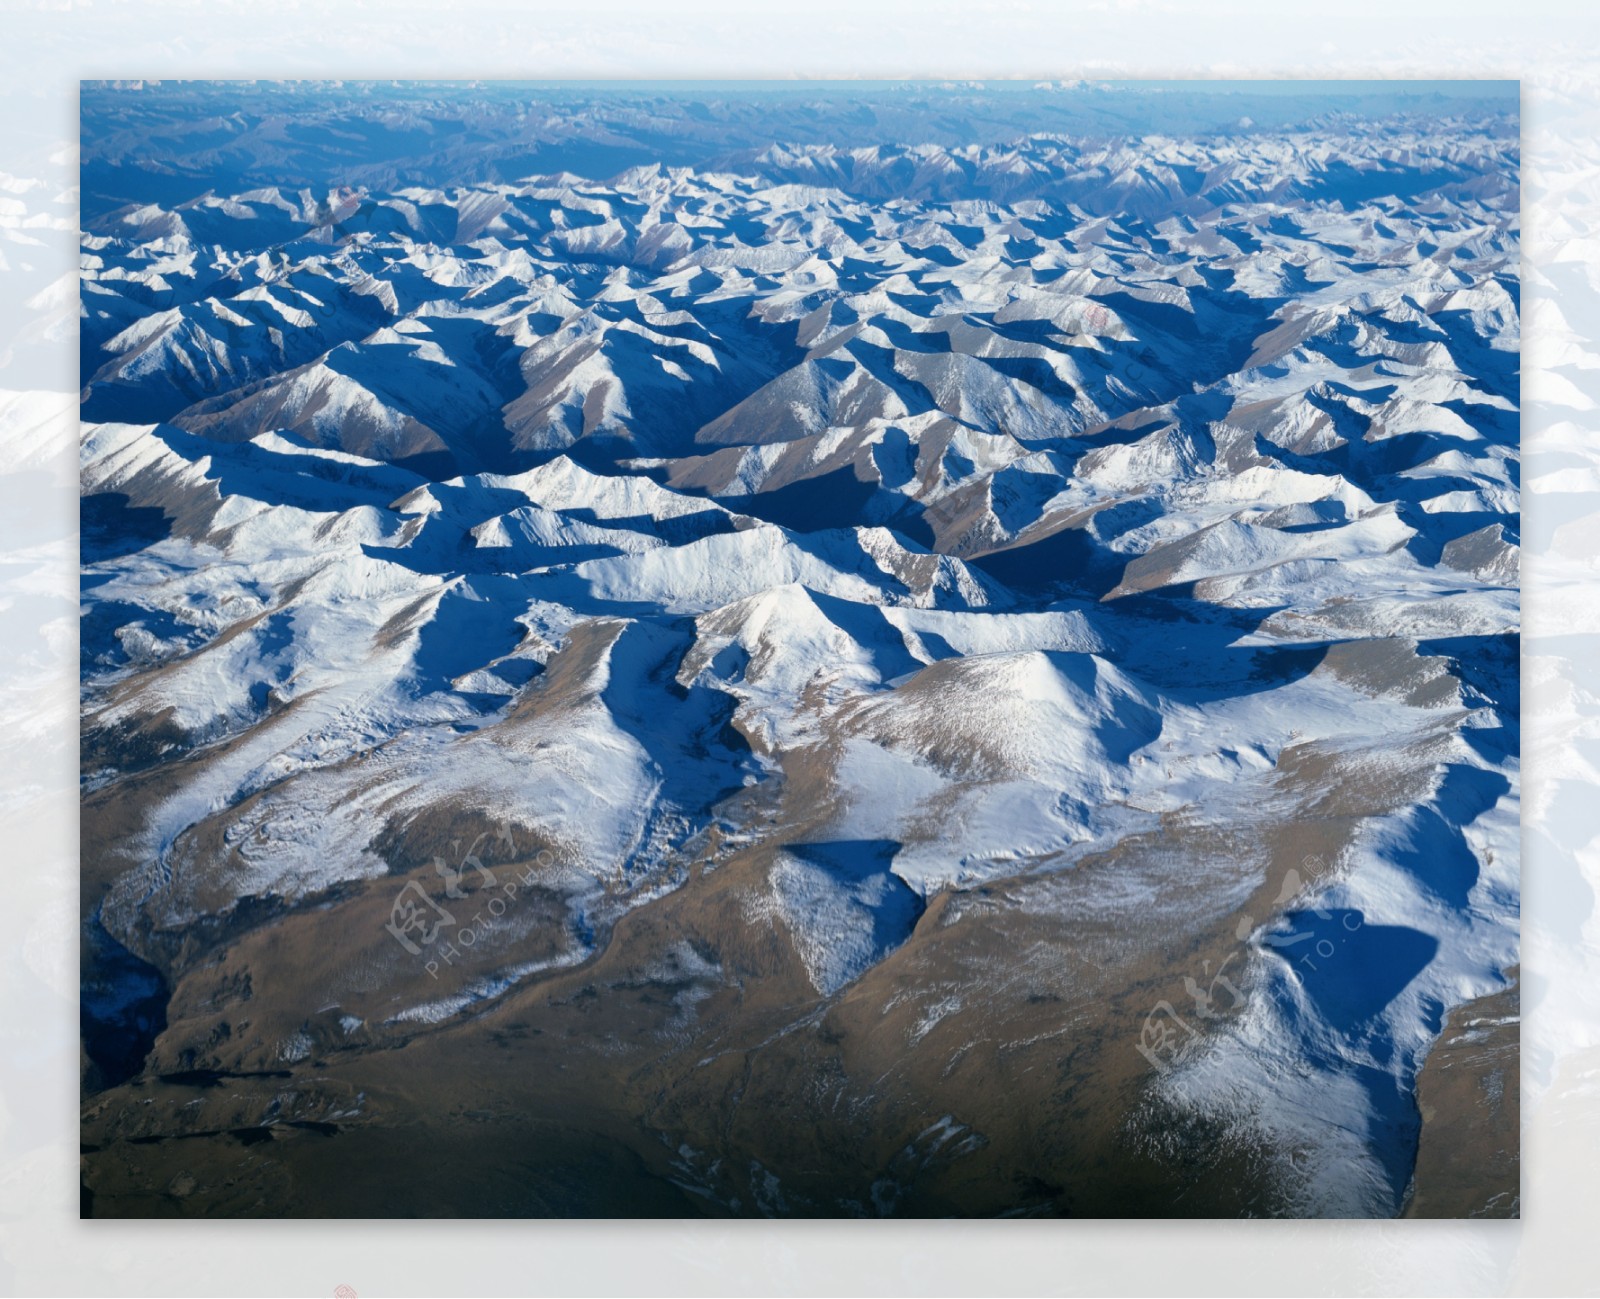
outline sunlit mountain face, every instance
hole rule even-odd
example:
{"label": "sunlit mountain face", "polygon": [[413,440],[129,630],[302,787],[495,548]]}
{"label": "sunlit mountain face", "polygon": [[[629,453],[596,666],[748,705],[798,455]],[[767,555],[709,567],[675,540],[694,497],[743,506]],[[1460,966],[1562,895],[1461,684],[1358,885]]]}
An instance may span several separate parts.
{"label": "sunlit mountain face", "polygon": [[1519,205],[1516,98],[1499,88],[1027,85],[126,84],[84,86],[81,284],[84,1203],[108,1216],[956,1215],[1501,1216],[1517,1213]]}

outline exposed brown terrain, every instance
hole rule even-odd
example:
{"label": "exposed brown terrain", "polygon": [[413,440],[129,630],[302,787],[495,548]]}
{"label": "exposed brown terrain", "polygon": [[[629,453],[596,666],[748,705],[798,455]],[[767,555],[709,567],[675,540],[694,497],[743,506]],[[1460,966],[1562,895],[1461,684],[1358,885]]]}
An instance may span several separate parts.
{"label": "exposed brown terrain", "polygon": [[[136,1077],[105,1090],[86,1074],[84,1185],[94,1215],[590,1215],[653,1214],[1251,1216],[1289,1211],[1277,1155],[1170,1108],[1152,1088],[1159,1075],[1136,1048],[1145,1016],[1161,1000],[1186,1008],[1185,977],[1228,967],[1250,993],[1239,924],[1262,925],[1343,851],[1362,820],[1401,807],[1426,789],[1427,736],[1413,754],[1332,750],[1313,743],[1286,750],[1265,790],[1271,810],[1251,828],[1190,808],[1059,871],[1026,873],[932,896],[905,942],[836,995],[821,997],[771,896],[774,852],[810,840],[837,812],[829,743],[785,757],[785,776],[738,794],[723,810],[759,838],[717,832],[696,842],[681,888],[617,918],[592,956],[572,948],[567,896],[547,883],[556,846],[497,840],[492,822],[467,808],[438,807],[379,836],[390,874],[341,886],[317,905],[176,933],[156,947],[173,981],[166,1026]],[[1515,1119],[1514,996],[1458,1011],[1422,1077],[1423,1142],[1410,1214],[1504,1213],[1516,1166],[1489,1148]],[[446,963],[406,953],[385,928],[397,889],[413,880],[457,917],[487,916],[472,947]],[[1437,707],[1439,668],[1404,651],[1331,654],[1320,671]],[[167,771],[89,795],[85,804],[85,862],[112,861],[141,800],[159,796]],[[477,981],[522,964],[545,965],[503,993],[428,1022],[395,1014],[472,992]],[[525,709],[570,708],[583,673],[553,664]],[[433,860],[459,860],[460,843],[474,843],[494,882],[466,869],[451,899]],[[224,852],[220,834],[200,826],[194,851]],[[1485,1047],[1470,1026],[1511,1012]],[[1188,1017],[1208,1033],[1234,1013],[1223,997],[1214,1024]],[[1445,735],[1459,712],[1434,712]]]}
{"label": "exposed brown terrain", "polygon": [[1520,1218],[1520,987],[1515,984],[1507,990],[1463,1005],[1453,1012],[1419,1076],[1417,1093],[1422,1122],[1414,1185],[1403,1216],[1417,1218]]}

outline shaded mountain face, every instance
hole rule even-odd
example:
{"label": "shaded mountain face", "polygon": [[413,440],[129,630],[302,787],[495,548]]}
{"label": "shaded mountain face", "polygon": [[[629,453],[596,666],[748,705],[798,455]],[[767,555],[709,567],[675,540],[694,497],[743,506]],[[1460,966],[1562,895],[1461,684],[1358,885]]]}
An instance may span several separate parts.
{"label": "shaded mountain face", "polygon": [[[218,90],[87,93],[82,308],[84,1025],[86,1178],[98,1212],[118,1214],[1395,1214],[1407,1204],[1421,1123],[1414,1082],[1448,1014],[1507,987],[1517,936],[1518,159],[1514,117],[1325,115],[1283,125],[1092,137],[994,130],[1019,104],[920,89],[973,127],[974,143],[924,105],[863,125],[835,100],[779,105],[789,143],[761,136],[751,98],[484,101],[475,127],[459,96],[246,92],[233,115],[198,115]],[[545,146],[585,141],[590,172],[510,173],[513,107]]]}

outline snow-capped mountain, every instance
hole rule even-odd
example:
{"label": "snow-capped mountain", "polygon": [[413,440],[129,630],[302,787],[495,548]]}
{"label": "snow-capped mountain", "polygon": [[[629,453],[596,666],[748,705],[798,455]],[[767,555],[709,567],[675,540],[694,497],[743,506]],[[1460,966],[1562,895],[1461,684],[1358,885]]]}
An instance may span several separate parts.
{"label": "snow-capped mountain", "polygon": [[[649,166],[489,178],[457,161],[319,188],[280,183],[86,207],[82,273],[84,886],[95,1115],[107,1138],[221,1132],[263,1120],[248,1090],[193,1117],[184,1079],[288,1075],[269,1119],[382,1130],[408,1112],[392,1059],[469,1060],[509,1033],[528,1069],[557,1070],[646,1133],[639,1177],[719,1212],[1172,1212],[1180,1183],[1223,1213],[1392,1215],[1406,1201],[1420,1123],[1412,1088],[1447,1014],[1506,988],[1517,959],[1518,158],[1514,119],[1336,117],[1243,132],[862,143],[822,113],[806,138],[745,141],[742,110],[711,110],[723,128]],[[453,956],[393,920],[408,886],[452,916]],[[128,989],[157,987],[161,1024],[127,1030]],[[824,1135],[778,1139],[741,1126],[781,1111]],[[517,879],[486,936],[458,920]],[[143,1080],[173,1102],[139,1114],[114,1099]],[[213,123],[206,150],[246,149],[247,129]],[[85,175],[128,165],[105,130]],[[588,118],[554,106],[544,129],[567,140]],[[482,1109],[516,1104],[511,1082],[488,1081]],[[1182,1026],[1141,1051],[1159,1006]],[[1108,1156],[1129,1160],[1126,1182],[1091,1171]]]}

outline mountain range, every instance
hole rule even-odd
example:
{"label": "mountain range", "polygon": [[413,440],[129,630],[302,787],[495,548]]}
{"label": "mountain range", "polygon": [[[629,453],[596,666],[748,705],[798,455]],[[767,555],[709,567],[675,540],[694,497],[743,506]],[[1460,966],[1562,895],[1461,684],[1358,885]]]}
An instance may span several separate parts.
{"label": "mountain range", "polygon": [[[764,137],[752,95],[529,102],[521,128],[577,167],[510,176],[508,108],[275,90],[273,114],[198,117],[191,94],[103,87],[87,92],[81,304],[85,1180],[97,1214],[556,1213],[1397,1215],[1426,1191],[1476,1214],[1515,1212],[1514,1034],[1518,912],[1519,168],[1514,114],[1351,112],[1310,105],[1304,120],[1113,133],[1092,87],[1096,131],[1015,130],[1019,110],[986,100],[993,139],[939,124],[978,92],[927,89],[900,114],[785,98]],[[1483,1033],[1484,1102],[1461,1119],[1482,1143],[1482,1185],[1419,1188],[1434,1041],[1463,1022]]]}

